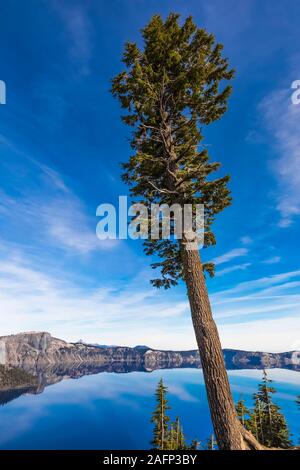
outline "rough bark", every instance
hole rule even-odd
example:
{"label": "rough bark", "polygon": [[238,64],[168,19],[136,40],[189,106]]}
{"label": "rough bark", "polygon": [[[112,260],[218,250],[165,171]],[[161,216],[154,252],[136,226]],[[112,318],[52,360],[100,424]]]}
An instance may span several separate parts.
{"label": "rough bark", "polygon": [[222,450],[261,450],[263,448],[256,440],[252,434],[244,429],[237,417],[226,370],[219,336],[216,325],[213,319],[210,303],[202,268],[200,256],[198,250],[194,250],[188,249],[188,244],[184,243],[182,245],[183,266],[185,281],[187,286],[192,318],[202,366],[210,411],[215,433],[219,448]]}

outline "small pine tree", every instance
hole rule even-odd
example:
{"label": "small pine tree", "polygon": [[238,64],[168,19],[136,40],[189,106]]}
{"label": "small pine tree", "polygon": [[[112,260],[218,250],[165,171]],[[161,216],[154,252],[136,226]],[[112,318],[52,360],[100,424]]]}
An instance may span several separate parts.
{"label": "small pine tree", "polygon": [[167,450],[174,450],[176,447],[176,430],[173,422],[169,430],[167,442]]}
{"label": "small pine tree", "polygon": [[201,442],[196,440],[197,439],[193,439],[191,442],[191,445],[187,448],[190,450],[198,450],[200,448]]}
{"label": "small pine tree", "polygon": [[181,450],[186,449],[187,445],[186,447],[185,437],[184,435],[182,426],[181,426],[179,418],[177,416],[175,424],[176,435],[175,433],[176,439],[176,448],[177,450]]}
{"label": "small pine tree", "polygon": [[168,434],[167,445],[169,450],[182,450],[187,448],[183,431],[179,418],[177,417],[175,422],[171,424],[171,426]]}
{"label": "small pine tree", "polygon": [[200,444],[198,441],[194,440],[188,445],[185,438],[182,426],[178,417],[177,417],[175,421],[169,425],[170,418],[167,416],[166,411],[171,409],[166,398],[167,392],[167,387],[165,387],[162,378],[158,384],[155,395],[157,404],[153,413],[151,421],[155,424],[153,431],[153,438],[151,443],[154,448],[162,450],[183,450],[188,449],[197,450]]}
{"label": "small pine tree", "polygon": [[211,435],[207,441],[206,450],[215,450],[216,444],[217,444],[215,440],[215,438],[213,434],[211,434]]}
{"label": "small pine tree", "polygon": [[242,399],[240,399],[237,403],[236,408],[237,414],[242,425],[247,428],[247,420],[248,422],[247,416],[250,417],[250,411],[245,405],[245,401]]}
{"label": "small pine tree", "polygon": [[277,391],[269,385],[273,382],[268,378],[266,370],[264,370],[262,381],[259,385],[259,390],[254,396],[255,402],[254,411],[250,414],[250,418],[246,423],[246,428],[251,430],[260,443],[268,447],[275,447],[286,448],[291,445],[289,430],[284,416],[281,412],[280,407],[272,401],[272,395]]}
{"label": "small pine tree", "polygon": [[166,414],[167,410],[169,410],[168,402],[166,398],[167,388],[165,387],[162,379],[160,379],[156,391],[156,398],[157,404],[152,416],[151,423],[152,421],[155,425],[153,432],[153,439],[151,442],[154,448],[163,450],[168,448],[169,444],[169,427],[168,429],[169,418]]}
{"label": "small pine tree", "polygon": [[256,398],[254,403],[254,407],[253,411],[250,415],[250,418],[247,424],[246,424],[259,442],[263,444],[265,440],[264,438],[264,434],[263,413],[263,405],[260,399]]}
{"label": "small pine tree", "polygon": [[177,417],[175,422],[172,425],[170,431],[170,445],[169,449],[172,450],[198,450],[200,446],[200,441],[193,439],[190,444],[187,444],[185,436],[179,418]]}

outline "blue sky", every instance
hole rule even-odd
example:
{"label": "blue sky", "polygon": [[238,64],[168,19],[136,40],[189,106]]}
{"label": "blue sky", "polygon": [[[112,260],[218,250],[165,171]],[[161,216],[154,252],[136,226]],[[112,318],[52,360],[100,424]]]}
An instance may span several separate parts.
{"label": "blue sky", "polygon": [[109,81],[122,67],[120,60],[124,41],[140,41],[139,30],[155,12],[165,16],[171,11],[193,16],[198,25],[206,27],[224,44],[226,53],[237,73],[227,115],[204,132],[212,159],[222,162],[222,173],[232,175],[233,205],[218,217],[215,227],[218,245],[202,253],[203,259],[217,261],[217,276],[207,283],[224,347],[277,351],[300,349],[300,258],[298,246],[300,217],[300,107],[291,103],[291,83],[300,78],[299,24],[300,5],[297,0],[284,1],[228,0],[167,1],[145,0],[36,1],[19,2],[15,0],[1,4],[0,57],[0,80],[6,81],[7,103],[0,108],[0,333],[6,334],[30,330],[44,330],[67,340],[83,340],[108,344],[143,344],[163,348],[194,348],[195,344],[184,285],[165,292],[155,291],[149,284],[151,269],[138,241],[101,241],[96,238],[96,207],[103,202],[117,204],[118,195],[128,194],[120,179],[120,162],[126,160],[130,154],[128,129],[121,123],[119,106],[109,93]]}

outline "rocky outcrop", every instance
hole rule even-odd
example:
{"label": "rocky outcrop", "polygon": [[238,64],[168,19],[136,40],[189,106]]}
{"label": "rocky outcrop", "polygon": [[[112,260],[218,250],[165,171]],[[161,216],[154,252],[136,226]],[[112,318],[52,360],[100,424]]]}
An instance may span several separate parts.
{"label": "rocky outcrop", "polygon": [[223,352],[227,369],[252,369],[275,368],[286,368],[300,371],[300,352],[296,351],[279,353],[255,352],[225,349]]}
{"label": "rocky outcrop", "polygon": [[62,340],[52,337],[49,333],[43,332],[30,332],[13,335],[0,337],[0,363],[20,367],[37,367],[63,363],[62,364],[98,363],[103,364],[113,361],[139,361],[141,357],[140,351],[136,351],[132,348],[122,347],[110,347],[102,348],[81,343],[68,343]]}
{"label": "rocky outcrop", "polygon": [[[168,351],[156,350],[143,346],[132,348],[127,347],[90,345],[81,343],[69,343],[53,337],[48,333],[44,332],[19,333],[21,334],[0,337],[0,364],[18,367],[38,375],[39,371],[51,368],[75,369],[88,367],[95,368],[104,368],[119,364],[126,368],[134,368],[138,370],[152,370],[162,368],[201,367],[198,350],[184,351]],[[275,353],[253,352],[225,349],[224,355],[227,368],[232,369],[284,367],[300,371],[300,352]]]}
{"label": "rocky outcrop", "polygon": [[19,333],[21,334],[0,337],[0,363],[17,367],[32,371],[47,367],[60,365],[69,366],[87,365],[106,366],[113,364],[125,364],[129,365],[133,364],[146,370],[151,370],[164,367],[168,365],[171,367],[185,367],[195,365],[199,366],[199,356],[197,351],[189,351],[179,352],[154,350],[145,346],[139,346],[135,348],[112,346],[103,346],[91,345],[80,343],[68,343],[53,337],[48,333],[42,332]]}

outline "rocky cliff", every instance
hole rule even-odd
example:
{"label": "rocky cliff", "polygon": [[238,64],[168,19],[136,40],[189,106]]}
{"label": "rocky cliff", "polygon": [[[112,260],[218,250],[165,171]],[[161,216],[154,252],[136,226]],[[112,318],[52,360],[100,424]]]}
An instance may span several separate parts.
{"label": "rocky cliff", "polygon": [[5,364],[20,367],[37,367],[58,364],[64,364],[95,363],[104,364],[113,360],[118,361],[138,361],[141,356],[139,352],[131,348],[123,347],[114,347],[100,348],[96,346],[88,345],[80,343],[68,343],[62,340],[52,337],[49,333],[41,332],[19,333],[21,334],[0,337],[0,364]]}
{"label": "rocky cliff", "polygon": [[[50,367],[67,369],[74,368],[74,370],[93,366],[89,368],[109,368],[113,365],[150,371],[156,369],[170,367],[201,367],[198,351],[194,350],[188,351],[167,351],[155,350],[142,345],[135,348],[112,346],[102,347],[80,343],[69,343],[53,337],[47,332],[30,332],[0,337],[0,364],[22,368],[33,373]],[[227,368],[231,369],[280,367],[300,370],[300,352],[275,353],[253,352],[224,349],[224,356]]]}

